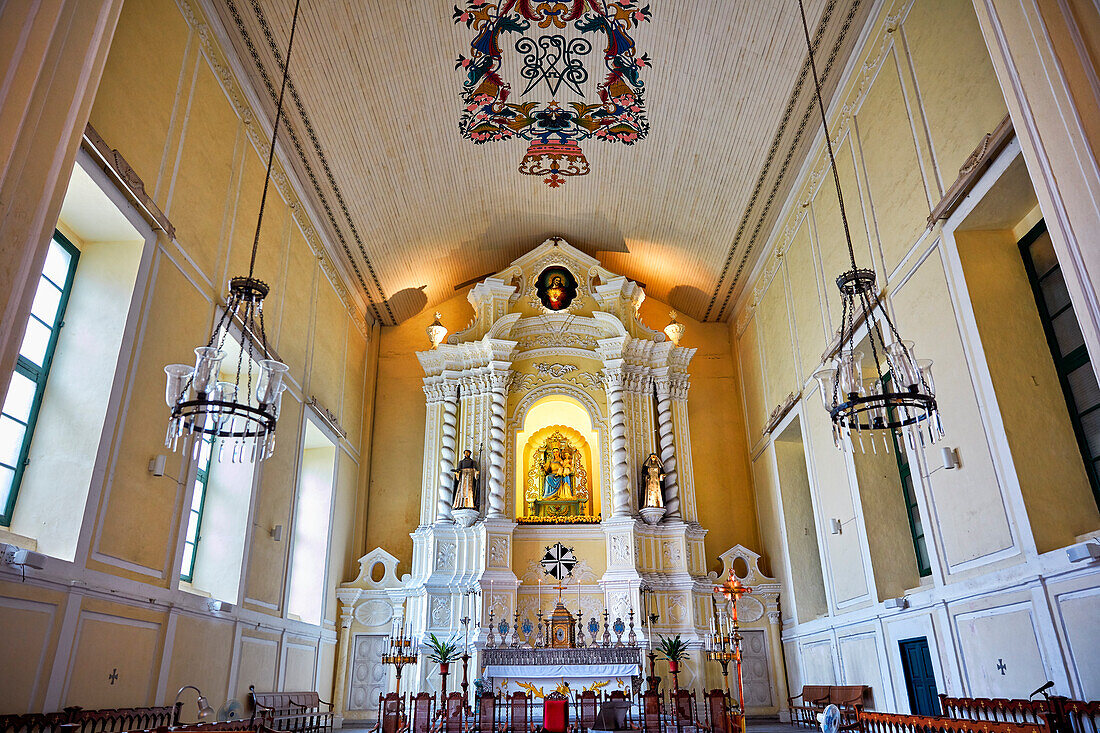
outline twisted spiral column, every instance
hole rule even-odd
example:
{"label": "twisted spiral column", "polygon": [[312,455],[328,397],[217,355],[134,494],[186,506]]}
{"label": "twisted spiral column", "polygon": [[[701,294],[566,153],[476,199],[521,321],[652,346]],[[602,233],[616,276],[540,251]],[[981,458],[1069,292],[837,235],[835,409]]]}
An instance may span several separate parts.
{"label": "twisted spiral column", "polygon": [[661,380],[656,383],[657,395],[659,450],[665,476],[664,488],[666,513],[666,517],[681,517],[680,501],[673,427],[671,389],[668,381]]}
{"label": "twisted spiral column", "polygon": [[489,442],[490,454],[488,503],[487,516],[494,517],[503,516],[505,511],[505,430],[507,391],[507,374],[494,374],[491,378],[491,416]]}
{"label": "twisted spiral column", "polygon": [[623,394],[623,375],[621,371],[608,371],[605,377],[609,419],[612,485],[612,517],[630,516],[631,511],[631,490],[627,450],[625,404]]}
{"label": "twisted spiral column", "polygon": [[452,521],[452,506],[454,498],[454,479],[453,472],[455,464],[457,441],[457,416],[458,410],[457,387],[453,385],[445,385],[442,403],[442,435],[440,455],[439,493],[437,502],[436,523]]}

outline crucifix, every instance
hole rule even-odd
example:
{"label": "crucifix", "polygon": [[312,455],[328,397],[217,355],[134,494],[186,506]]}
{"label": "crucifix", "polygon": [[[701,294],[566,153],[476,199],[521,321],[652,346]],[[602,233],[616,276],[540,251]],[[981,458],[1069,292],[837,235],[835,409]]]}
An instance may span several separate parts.
{"label": "crucifix", "polygon": [[745,731],[745,718],[741,646],[742,638],[739,632],[738,613],[737,604],[741,597],[752,593],[753,589],[743,584],[730,567],[726,581],[723,585],[714,587],[714,592],[723,596],[731,605],[731,625],[732,637],[719,632],[723,647],[732,640],[733,648],[733,657],[736,664],[739,699],[738,716],[740,720],[740,730]]}

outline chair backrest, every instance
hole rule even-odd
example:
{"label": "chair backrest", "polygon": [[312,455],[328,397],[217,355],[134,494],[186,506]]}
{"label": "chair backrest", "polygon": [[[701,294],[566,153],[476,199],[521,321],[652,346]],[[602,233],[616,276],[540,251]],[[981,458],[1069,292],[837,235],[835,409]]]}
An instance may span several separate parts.
{"label": "chair backrest", "polygon": [[569,725],[569,717],[568,700],[564,694],[556,691],[544,697],[543,714],[543,728],[546,733],[567,733]]}
{"label": "chair backrest", "polygon": [[443,721],[445,733],[460,733],[463,727],[464,697],[461,692],[455,691],[448,694],[443,703]]}
{"label": "chair backrest", "polygon": [[802,702],[805,706],[816,701],[823,701],[828,702],[829,700],[831,689],[829,685],[805,685],[802,690]]}
{"label": "chair backrest", "polygon": [[597,696],[595,691],[591,690],[584,690],[577,696],[578,722],[582,729],[586,729],[590,728],[596,719],[597,709]]}
{"label": "chair backrest", "polygon": [[732,733],[731,729],[732,725],[728,700],[724,690],[713,689],[705,694],[705,706],[709,725],[712,733]]}
{"label": "chair backrest", "polygon": [[412,698],[412,719],[410,728],[412,733],[430,733],[432,726],[433,718],[434,696],[426,692],[421,692]]}
{"label": "chair backrest", "polygon": [[663,733],[662,719],[663,697],[659,691],[654,690],[643,693],[641,710],[642,726],[643,733]]}
{"label": "chair backrest", "polygon": [[838,706],[847,705],[864,705],[871,689],[867,686],[861,685],[847,685],[843,686],[833,686],[829,688],[829,702]]}
{"label": "chair backrest", "polygon": [[509,715],[508,728],[511,733],[522,733],[528,730],[530,724],[528,712],[528,696],[526,692],[521,691],[513,692],[509,700]]}
{"label": "chair backrest", "polygon": [[496,708],[497,698],[494,692],[488,691],[483,693],[477,698],[476,721],[476,729],[478,733],[493,733],[496,728]]}
{"label": "chair backrest", "polygon": [[671,696],[671,700],[677,720],[681,723],[693,723],[695,720],[695,699],[692,691],[683,689],[678,689],[673,692]]}
{"label": "chair backrest", "polygon": [[379,711],[380,717],[379,726],[381,733],[396,733],[404,726],[404,698],[396,692],[390,692],[379,696]]}

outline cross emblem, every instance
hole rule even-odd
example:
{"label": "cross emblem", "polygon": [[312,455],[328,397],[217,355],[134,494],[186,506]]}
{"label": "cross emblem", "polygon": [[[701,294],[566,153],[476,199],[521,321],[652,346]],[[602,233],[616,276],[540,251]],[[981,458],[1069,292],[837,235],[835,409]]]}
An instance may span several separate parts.
{"label": "cross emblem", "polygon": [[117,672],[117,668],[113,668],[112,673],[110,673],[108,677],[112,686],[114,685],[119,676]]}
{"label": "cross emblem", "polygon": [[572,548],[567,548],[559,542],[552,547],[548,546],[540,564],[545,574],[549,575],[560,582],[572,574],[573,569],[578,563],[577,559]]}
{"label": "cross emblem", "polygon": [[723,585],[714,587],[714,592],[723,595],[727,601],[732,602],[732,608],[733,620],[737,622],[737,603],[743,595],[751,594],[753,589],[742,584],[740,580],[734,573],[732,568],[730,568],[726,581]]}
{"label": "cross emblem", "polygon": [[1002,676],[1005,676],[1007,667],[1003,661],[1004,660],[999,658],[996,667],[1000,672]]}

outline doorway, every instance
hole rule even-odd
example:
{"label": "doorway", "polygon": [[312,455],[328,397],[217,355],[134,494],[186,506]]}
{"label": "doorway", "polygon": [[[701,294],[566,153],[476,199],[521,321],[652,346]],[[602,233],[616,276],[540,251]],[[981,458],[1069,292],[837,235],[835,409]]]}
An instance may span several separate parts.
{"label": "doorway", "polygon": [[899,641],[903,669],[909,700],[911,713],[915,715],[936,716],[940,715],[940,708],[934,670],[926,636]]}

